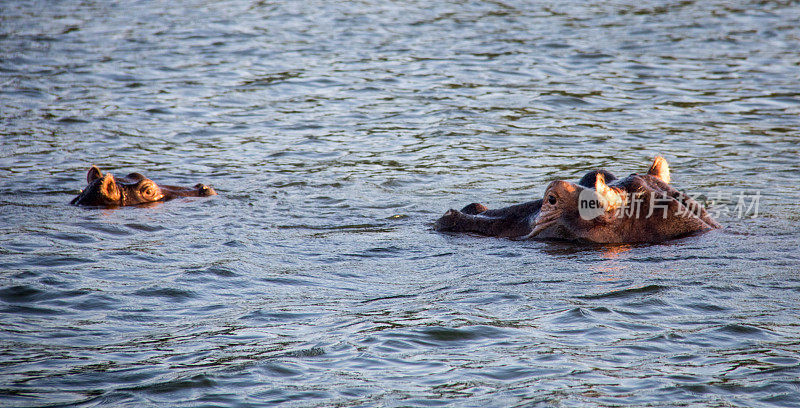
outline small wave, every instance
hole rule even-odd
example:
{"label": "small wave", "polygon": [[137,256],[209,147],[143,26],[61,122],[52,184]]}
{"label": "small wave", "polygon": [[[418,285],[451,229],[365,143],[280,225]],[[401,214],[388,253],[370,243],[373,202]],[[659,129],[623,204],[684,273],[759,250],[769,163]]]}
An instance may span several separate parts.
{"label": "small wave", "polygon": [[578,307],[579,308],[574,308],[558,313],[552,318],[552,322],[554,323],[554,327],[558,327],[558,325],[566,324],[585,323],[593,321],[592,313],[586,309]]}
{"label": "small wave", "polygon": [[183,301],[197,297],[197,294],[192,291],[173,288],[165,288],[151,287],[149,288],[137,290],[133,295],[148,297],[162,297],[171,299],[177,301]]}
{"label": "small wave", "polygon": [[721,327],[717,330],[718,333],[722,333],[732,335],[739,337],[759,338],[764,337],[772,333],[768,330],[756,327],[751,325],[741,324],[728,324]]}
{"label": "small wave", "polygon": [[592,295],[578,296],[577,298],[590,300],[616,298],[627,298],[641,295],[654,294],[670,289],[666,286],[652,284],[640,287],[629,288],[611,291],[609,292]]}
{"label": "small wave", "polygon": [[502,330],[489,326],[474,326],[465,328],[437,327],[431,327],[423,329],[418,333],[422,334],[419,338],[436,342],[458,342],[469,341],[487,338],[495,338],[502,337]]}
{"label": "small wave", "polygon": [[205,274],[213,275],[221,277],[234,277],[238,274],[228,268],[213,266],[206,268],[194,268],[186,271],[187,273],[192,274],[204,275]]}
{"label": "small wave", "polygon": [[0,289],[0,300],[12,303],[29,302],[39,299],[44,291],[33,288],[29,286],[21,285],[9,287],[8,288]]}
{"label": "small wave", "polygon": [[414,294],[400,294],[398,295],[394,295],[375,298],[369,299],[362,301],[362,303],[369,303],[377,301],[388,300],[400,299],[405,298],[412,298],[418,296]]}
{"label": "small wave", "polygon": [[71,298],[85,295],[90,292],[83,290],[68,290],[64,291],[56,290],[42,290],[26,285],[16,285],[0,289],[0,300],[9,303],[30,303],[47,300],[66,298]]}
{"label": "small wave", "polygon": [[126,388],[120,390],[137,391],[141,391],[153,394],[162,394],[200,388],[212,388],[216,383],[211,378],[205,375],[196,375],[191,377],[185,378],[174,379],[136,387]]}
{"label": "small wave", "polygon": [[297,279],[292,278],[274,277],[264,278],[260,280],[263,282],[291,286],[317,286],[317,284],[309,280]]}
{"label": "small wave", "polygon": [[296,322],[313,318],[318,317],[319,313],[302,313],[281,311],[277,310],[275,311],[255,310],[239,318],[240,320],[247,321],[270,322]]}
{"label": "small wave", "polygon": [[61,315],[66,314],[66,312],[50,308],[35,307],[29,306],[14,305],[0,309],[0,314],[17,315]]}
{"label": "small wave", "polygon": [[314,357],[321,356],[326,354],[323,348],[319,347],[312,347],[312,348],[293,351],[287,352],[285,355],[289,357]]}
{"label": "small wave", "polygon": [[154,232],[161,231],[165,229],[165,227],[158,225],[151,225],[135,223],[128,223],[124,226],[138,231],[149,232]]}
{"label": "small wave", "polygon": [[70,266],[78,265],[82,264],[93,263],[94,261],[90,259],[68,256],[46,256],[44,257],[37,257],[35,261],[35,265],[41,267],[47,267]]}

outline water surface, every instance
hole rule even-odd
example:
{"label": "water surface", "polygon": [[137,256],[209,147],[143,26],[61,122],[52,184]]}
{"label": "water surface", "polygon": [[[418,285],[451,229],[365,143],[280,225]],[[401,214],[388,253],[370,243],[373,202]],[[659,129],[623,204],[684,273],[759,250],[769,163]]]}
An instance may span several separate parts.
{"label": "water surface", "polygon": [[[800,7],[794,2],[620,2],[362,2],[292,1],[51,2],[35,1],[0,4],[0,404],[6,406],[532,406],[800,406],[800,254],[800,192]],[[446,209],[477,201],[497,207],[538,198],[552,179],[577,179],[588,170],[602,167],[621,175],[644,171],[657,153],[671,161],[674,185],[715,202],[723,230],[657,245],[595,246],[437,234],[430,226]],[[86,209],[67,205],[83,186],[91,163],[120,176],[136,170],[169,185],[211,184],[221,195],[208,199],[179,199],[148,208]],[[740,197],[758,207],[740,217],[736,205]]]}

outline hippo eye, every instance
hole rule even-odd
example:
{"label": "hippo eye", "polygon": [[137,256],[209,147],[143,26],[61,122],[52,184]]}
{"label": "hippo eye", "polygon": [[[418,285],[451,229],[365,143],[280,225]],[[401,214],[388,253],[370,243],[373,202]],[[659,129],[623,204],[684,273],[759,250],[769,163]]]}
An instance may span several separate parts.
{"label": "hippo eye", "polygon": [[151,199],[155,197],[158,193],[158,191],[155,186],[151,183],[143,183],[143,184],[140,189],[141,194],[144,198]]}
{"label": "hippo eye", "polygon": [[555,205],[557,200],[556,201],[556,197],[551,194],[552,195],[548,195],[548,203],[551,205]]}

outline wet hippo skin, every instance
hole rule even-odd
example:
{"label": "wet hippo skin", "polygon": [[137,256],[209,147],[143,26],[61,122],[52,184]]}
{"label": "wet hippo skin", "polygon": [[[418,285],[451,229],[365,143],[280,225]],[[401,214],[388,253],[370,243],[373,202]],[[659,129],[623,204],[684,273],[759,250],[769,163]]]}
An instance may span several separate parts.
{"label": "wet hippo skin", "polygon": [[139,173],[131,173],[121,178],[116,178],[110,173],[103,174],[98,167],[92,166],[87,174],[87,187],[76,197],[70,203],[76,205],[110,207],[137,205],[168,200],[179,197],[204,197],[218,195],[213,189],[203,184],[198,184],[193,187],[183,187],[164,185],[159,185]]}
{"label": "wet hippo skin", "polygon": [[619,180],[607,171],[595,170],[588,173],[577,183],[560,180],[550,183],[541,199],[499,209],[491,210],[482,204],[474,203],[468,205],[460,211],[452,209],[436,221],[434,228],[438,231],[449,232],[467,232],[496,237],[506,237],[518,239],[553,239],[599,243],[626,243],[657,242],[719,228],[719,224],[711,218],[701,204],[686,194],[677,190],[670,185],[670,172],[668,162],[659,155],[646,174],[634,174]]}

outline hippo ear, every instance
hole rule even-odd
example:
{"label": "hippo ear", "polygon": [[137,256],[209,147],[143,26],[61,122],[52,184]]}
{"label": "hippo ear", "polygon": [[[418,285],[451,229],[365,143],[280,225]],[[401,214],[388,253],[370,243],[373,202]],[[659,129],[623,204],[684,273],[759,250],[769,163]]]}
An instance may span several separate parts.
{"label": "hippo ear", "polygon": [[102,173],[100,169],[96,166],[93,165],[89,170],[87,174],[87,183],[91,184],[93,181],[102,178]]}
{"label": "hippo ear", "polygon": [[652,165],[648,171],[648,174],[656,177],[660,179],[666,183],[669,183],[671,179],[669,166],[666,160],[661,156],[656,156]]}
{"label": "hippo ear", "polygon": [[604,206],[607,212],[619,208],[622,204],[622,198],[618,192],[611,188],[606,183],[604,174],[600,173],[596,176],[595,189],[597,193],[604,201]]}
{"label": "hippo ear", "polygon": [[146,179],[146,177],[139,173],[135,172],[127,175],[125,178],[130,179],[130,180],[135,182],[139,182],[145,179]]}

